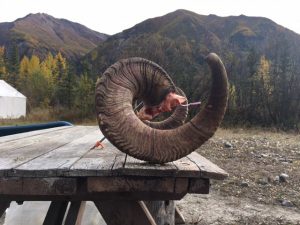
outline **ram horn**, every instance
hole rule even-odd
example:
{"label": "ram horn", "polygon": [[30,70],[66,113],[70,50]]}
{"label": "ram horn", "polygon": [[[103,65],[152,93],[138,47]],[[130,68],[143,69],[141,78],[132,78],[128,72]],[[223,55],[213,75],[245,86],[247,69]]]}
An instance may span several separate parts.
{"label": "ram horn", "polygon": [[120,150],[127,154],[139,159],[156,163],[163,163],[176,160],[187,155],[199,147],[215,133],[222,120],[226,110],[228,94],[228,84],[226,71],[222,62],[216,54],[211,53],[205,58],[212,72],[212,84],[209,98],[204,108],[193,118],[188,122],[176,128],[167,130],[152,128],[138,119],[133,110],[132,103],[133,99],[141,99],[146,105],[151,106],[158,105],[170,91],[175,91],[175,85],[165,71],[158,65],[148,60],[140,58],[131,58],[119,61],[108,68],[97,82],[96,87],[96,109],[98,117],[99,127],[108,140]]}

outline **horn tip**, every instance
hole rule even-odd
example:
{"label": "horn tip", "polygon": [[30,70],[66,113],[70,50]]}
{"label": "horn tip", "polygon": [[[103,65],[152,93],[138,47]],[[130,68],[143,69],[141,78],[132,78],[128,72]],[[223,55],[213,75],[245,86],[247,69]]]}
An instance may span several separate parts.
{"label": "horn tip", "polygon": [[207,58],[205,58],[207,62],[211,62],[218,61],[219,60],[219,56],[215,53],[210,53],[205,57]]}

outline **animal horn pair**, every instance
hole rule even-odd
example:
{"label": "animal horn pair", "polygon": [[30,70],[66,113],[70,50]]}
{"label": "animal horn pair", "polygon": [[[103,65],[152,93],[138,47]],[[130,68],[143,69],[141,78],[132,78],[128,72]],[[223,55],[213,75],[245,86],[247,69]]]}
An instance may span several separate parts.
{"label": "animal horn pair", "polygon": [[132,103],[134,99],[140,99],[148,106],[158,105],[170,91],[176,91],[176,87],[166,72],[159,66],[153,62],[140,58],[131,58],[119,61],[108,68],[97,82],[96,87],[96,109],[98,118],[99,126],[102,132],[112,144],[125,153],[139,159],[156,163],[163,163],[176,160],[187,155],[199,147],[215,133],[222,120],[226,110],[228,94],[228,84],[226,71],[222,62],[216,54],[211,53],[205,58],[212,72],[212,83],[210,95],[207,103],[203,109],[193,118],[188,122],[182,125],[176,124],[174,129],[154,127],[139,120],[133,110]]}

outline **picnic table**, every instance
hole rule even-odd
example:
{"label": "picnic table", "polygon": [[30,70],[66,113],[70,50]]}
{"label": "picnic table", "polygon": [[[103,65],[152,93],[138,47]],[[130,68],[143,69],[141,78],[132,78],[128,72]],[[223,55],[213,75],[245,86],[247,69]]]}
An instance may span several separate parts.
{"label": "picnic table", "polygon": [[208,194],[210,186],[210,179],[223,179],[227,177],[227,173],[205,158],[194,152],[187,156],[176,161],[164,164],[153,164],[136,159],[118,150],[106,140],[103,142],[104,148],[91,149],[95,142],[103,137],[98,127],[94,126],[68,126],[35,131],[1,137],[0,142],[0,217],[14,200],[19,203],[25,201],[52,201],[44,220],[43,225],[57,225],[61,224],[70,225],[80,225],[86,201],[93,201],[95,205],[108,225],[126,224],[140,225],[171,224],[183,223],[183,219],[179,211],[175,206],[174,200],[180,200],[188,193]]}

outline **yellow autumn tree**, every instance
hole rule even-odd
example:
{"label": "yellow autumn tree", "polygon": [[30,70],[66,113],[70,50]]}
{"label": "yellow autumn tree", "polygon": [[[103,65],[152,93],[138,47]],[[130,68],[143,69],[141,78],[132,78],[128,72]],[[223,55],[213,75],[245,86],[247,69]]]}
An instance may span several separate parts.
{"label": "yellow autumn tree", "polygon": [[254,79],[255,99],[256,104],[255,105],[255,112],[258,117],[263,119],[266,124],[270,121],[271,114],[272,112],[271,107],[273,99],[273,92],[274,88],[272,85],[270,73],[271,62],[270,64],[270,62],[264,55],[259,58],[257,69],[253,78]]}
{"label": "yellow autumn tree", "polygon": [[52,76],[51,69],[48,68],[45,61],[41,62],[39,57],[35,55],[31,55],[33,56],[29,59],[26,57],[23,58],[21,62],[20,71],[21,77],[26,81],[21,83],[23,83],[25,87],[24,92],[28,99],[28,101],[31,107],[46,107],[49,105],[53,90],[51,89],[52,85]]}
{"label": "yellow autumn tree", "polygon": [[19,74],[17,82],[17,87],[22,91],[26,90],[27,88],[28,78],[29,70],[28,72],[29,66],[29,60],[27,56],[24,56],[21,61],[20,64],[19,70]]}
{"label": "yellow autumn tree", "polygon": [[27,76],[29,72],[28,70],[29,68],[29,58],[26,56],[24,56],[21,61],[20,63],[19,72],[20,75]]}
{"label": "yellow autumn tree", "polygon": [[271,88],[270,69],[270,62],[265,56],[261,56],[257,72],[257,76],[261,83],[264,89],[266,94],[271,95],[273,90],[272,86]]}
{"label": "yellow autumn tree", "polygon": [[0,46],[0,79],[3,79],[6,74],[5,59],[4,61],[5,55],[5,49],[3,45],[1,48]]}
{"label": "yellow autumn tree", "polygon": [[53,74],[55,82],[57,82],[63,77],[66,72],[67,68],[67,64],[66,60],[62,55],[60,52],[54,57],[53,66]]}
{"label": "yellow autumn tree", "polygon": [[236,104],[237,99],[236,88],[234,84],[233,83],[229,83],[228,94],[229,94],[228,105],[228,111],[231,110],[231,111],[235,110],[237,105]]}
{"label": "yellow autumn tree", "polygon": [[34,55],[32,55],[32,57],[30,59],[28,67],[28,72],[29,76],[33,75],[36,72],[40,71],[40,60],[38,56]]}

